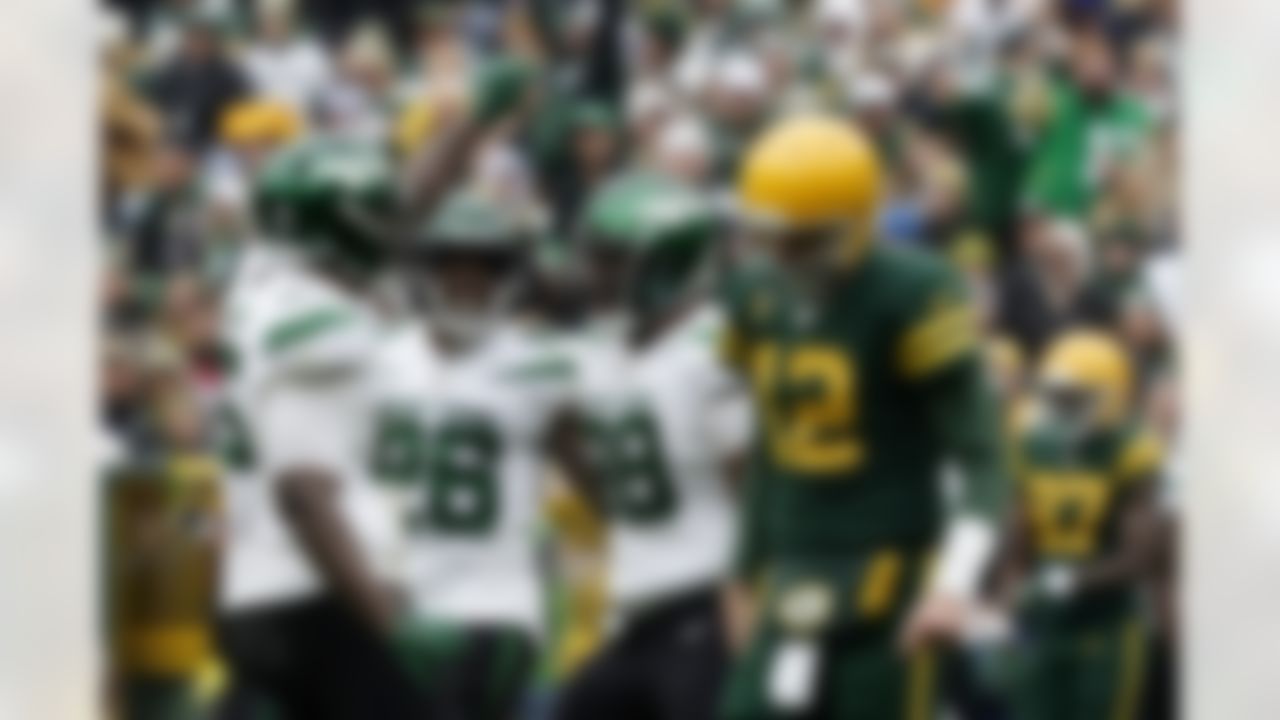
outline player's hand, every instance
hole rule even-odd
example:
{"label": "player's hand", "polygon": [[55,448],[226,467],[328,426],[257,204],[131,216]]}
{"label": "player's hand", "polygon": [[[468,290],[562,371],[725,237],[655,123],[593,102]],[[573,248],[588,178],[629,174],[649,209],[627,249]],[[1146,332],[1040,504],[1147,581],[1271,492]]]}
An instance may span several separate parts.
{"label": "player's hand", "polygon": [[938,592],[931,592],[920,600],[912,610],[899,637],[899,648],[903,654],[910,656],[929,648],[958,642],[963,639],[973,612],[972,604],[963,598],[950,594]]}
{"label": "player's hand", "polygon": [[1013,634],[1013,622],[1008,612],[1003,608],[988,604],[975,605],[967,619],[964,634],[965,645],[978,648],[1000,647],[1009,643]]}
{"label": "player's hand", "polygon": [[389,641],[392,653],[402,669],[412,677],[416,679],[423,677],[427,670],[430,660],[430,650],[433,645],[433,628],[428,624],[416,618],[410,613],[406,612],[396,620],[389,635]]}
{"label": "player's hand", "polygon": [[487,62],[480,70],[474,90],[473,116],[475,121],[481,124],[491,123],[514,111],[526,102],[534,85],[535,69],[530,62],[514,56],[501,56]]}

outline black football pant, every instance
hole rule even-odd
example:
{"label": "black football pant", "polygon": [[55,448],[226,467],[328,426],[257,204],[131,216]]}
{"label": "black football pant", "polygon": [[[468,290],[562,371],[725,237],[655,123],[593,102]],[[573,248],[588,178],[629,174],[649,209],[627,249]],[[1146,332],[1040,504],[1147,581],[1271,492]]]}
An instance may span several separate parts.
{"label": "black football pant", "polygon": [[427,688],[434,702],[437,720],[512,720],[517,717],[524,701],[536,659],[536,646],[527,632],[520,628],[501,625],[458,625],[424,622],[412,641],[412,649],[406,649],[410,671],[420,687]]}
{"label": "black football pant", "polygon": [[666,601],[630,618],[620,635],[611,640],[591,662],[571,681],[559,700],[556,715],[559,720],[708,720],[716,717],[727,660],[726,642],[720,615],[718,589],[706,588]]}
{"label": "black football pant", "polygon": [[384,644],[334,597],[320,597],[236,613],[222,619],[219,630],[221,648],[231,673],[231,687],[216,715],[219,720],[419,720],[438,717]]}

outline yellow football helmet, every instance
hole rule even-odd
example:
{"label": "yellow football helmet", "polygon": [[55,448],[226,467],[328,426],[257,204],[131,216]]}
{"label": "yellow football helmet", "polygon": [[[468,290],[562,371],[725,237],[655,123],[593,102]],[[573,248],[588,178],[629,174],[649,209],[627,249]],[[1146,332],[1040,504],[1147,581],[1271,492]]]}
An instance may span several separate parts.
{"label": "yellow football helmet", "polygon": [[305,130],[303,120],[293,108],[277,101],[256,99],[240,102],[230,107],[220,118],[219,131],[222,141],[234,146],[262,145],[272,147],[279,147],[297,138]]}
{"label": "yellow football helmet", "polygon": [[785,253],[789,249],[775,244],[795,246],[823,236],[832,240],[834,257],[825,258],[840,265],[854,261],[869,242],[880,193],[880,162],[872,142],[849,121],[832,116],[798,115],[784,119],[765,132],[746,152],[738,180],[737,205],[743,224],[751,231],[766,234],[777,250]]}
{"label": "yellow football helmet", "polygon": [[1042,361],[1039,373],[1039,386],[1043,397],[1052,402],[1056,399],[1086,405],[1078,411],[1082,420],[1094,427],[1112,426],[1122,421],[1128,412],[1133,382],[1133,372],[1128,354],[1116,339],[1106,333],[1090,330],[1069,331],[1052,342]]}

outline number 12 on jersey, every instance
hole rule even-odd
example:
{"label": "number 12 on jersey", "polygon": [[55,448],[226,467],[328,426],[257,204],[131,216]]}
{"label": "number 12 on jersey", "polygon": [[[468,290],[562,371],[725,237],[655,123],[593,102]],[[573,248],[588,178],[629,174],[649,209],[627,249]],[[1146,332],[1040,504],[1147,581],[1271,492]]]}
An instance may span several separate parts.
{"label": "number 12 on jersey", "polygon": [[865,457],[865,446],[856,433],[858,382],[856,365],[853,357],[837,346],[821,344],[807,344],[783,348],[771,342],[758,347],[753,354],[751,371],[763,412],[768,442],[775,462],[784,469],[804,474],[829,475],[853,471],[861,465]]}

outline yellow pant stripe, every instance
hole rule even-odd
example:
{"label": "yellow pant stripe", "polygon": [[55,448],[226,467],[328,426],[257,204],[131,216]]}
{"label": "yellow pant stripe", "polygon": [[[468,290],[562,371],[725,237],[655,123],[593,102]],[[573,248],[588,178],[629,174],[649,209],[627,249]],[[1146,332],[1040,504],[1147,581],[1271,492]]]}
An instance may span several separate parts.
{"label": "yellow pant stripe", "polygon": [[1123,631],[1121,668],[1119,681],[1113,714],[1113,720],[1135,720],[1142,679],[1145,672],[1145,649],[1141,623],[1135,620],[1129,623]]}
{"label": "yellow pant stripe", "polygon": [[897,551],[885,550],[877,553],[870,562],[860,582],[856,602],[858,615],[863,618],[878,618],[888,611],[898,593],[902,570],[902,557]]}
{"label": "yellow pant stripe", "polygon": [[213,655],[214,644],[210,628],[199,624],[187,624],[125,631],[118,636],[114,644],[118,661],[123,665],[134,670],[161,673],[184,673],[192,671]]}
{"label": "yellow pant stripe", "polygon": [[907,720],[932,720],[935,682],[935,655],[933,651],[928,650],[917,653],[910,662],[908,685]]}

